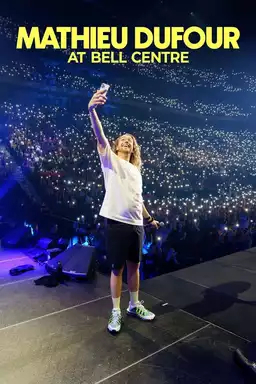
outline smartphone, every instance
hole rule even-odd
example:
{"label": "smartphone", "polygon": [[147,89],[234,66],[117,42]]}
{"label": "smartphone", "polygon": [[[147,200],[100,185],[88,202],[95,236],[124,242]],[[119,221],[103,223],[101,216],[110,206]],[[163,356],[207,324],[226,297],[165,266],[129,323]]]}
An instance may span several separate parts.
{"label": "smartphone", "polygon": [[102,83],[100,89],[100,90],[104,90],[105,91],[105,95],[106,95],[110,87],[111,86],[105,83]]}

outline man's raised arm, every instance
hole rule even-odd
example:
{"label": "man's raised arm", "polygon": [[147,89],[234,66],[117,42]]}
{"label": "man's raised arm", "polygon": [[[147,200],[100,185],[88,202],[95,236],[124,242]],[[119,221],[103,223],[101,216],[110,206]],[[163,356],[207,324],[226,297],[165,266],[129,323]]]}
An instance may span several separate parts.
{"label": "man's raised arm", "polygon": [[108,141],[104,133],[103,128],[96,111],[96,107],[100,105],[104,105],[107,99],[104,90],[98,90],[93,96],[88,105],[89,115],[94,133],[96,137],[99,149],[105,149],[106,145],[107,145]]}

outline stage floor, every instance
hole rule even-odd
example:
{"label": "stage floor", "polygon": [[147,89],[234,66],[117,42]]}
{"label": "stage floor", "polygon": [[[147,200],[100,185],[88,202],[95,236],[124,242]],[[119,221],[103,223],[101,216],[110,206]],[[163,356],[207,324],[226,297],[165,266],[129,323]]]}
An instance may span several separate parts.
{"label": "stage floor", "polygon": [[[99,274],[93,283],[82,284],[73,282],[53,288],[35,286],[33,280],[44,274],[44,269],[37,265],[36,270],[17,277],[8,276],[9,269],[15,266],[32,262],[20,251],[0,251],[0,372],[1,384],[82,384],[93,383],[120,384],[129,383],[152,384],[162,383],[197,384],[232,384],[245,383],[242,374],[232,361],[232,353],[235,348],[243,348],[250,340],[255,339],[256,309],[255,305],[256,289],[256,249],[247,251],[142,282],[141,300],[156,313],[157,317],[153,323],[145,323],[133,318],[124,317],[125,323],[121,333],[117,336],[110,335],[106,330],[111,303],[108,278]],[[122,305],[124,312],[129,300],[127,288],[124,284],[123,290]]]}

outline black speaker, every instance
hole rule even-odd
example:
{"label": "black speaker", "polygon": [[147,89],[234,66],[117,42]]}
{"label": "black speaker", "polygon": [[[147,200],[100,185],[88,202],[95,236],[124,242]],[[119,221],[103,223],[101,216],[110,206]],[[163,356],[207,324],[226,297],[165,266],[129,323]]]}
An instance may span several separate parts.
{"label": "black speaker", "polygon": [[62,273],[67,276],[75,278],[91,278],[94,276],[96,267],[95,259],[95,247],[80,245],[82,244],[76,244],[58,255],[54,259],[48,260],[45,266],[48,273],[55,273],[59,269],[60,264],[62,268]]}
{"label": "black speaker", "polygon": [[53,240],[49,238],[40,238],[37,243],[36,246],[38,248],[46,250],[51,248],[55,248],[56,246],[56,241]]}

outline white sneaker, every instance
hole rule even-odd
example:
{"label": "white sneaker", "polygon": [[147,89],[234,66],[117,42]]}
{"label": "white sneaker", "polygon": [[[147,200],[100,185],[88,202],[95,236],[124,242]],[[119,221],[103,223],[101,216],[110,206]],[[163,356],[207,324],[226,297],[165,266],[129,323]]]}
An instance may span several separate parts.
{"label": "white sneaker", "polygon": [[113,309],[108,323],[108,331],[112,333],[116,333],[120,332],[122,323],[122,319],[121,310],[115,309]]}
{"label": "white sneaker", "polygon": [[130,303],[129,306],[127,309],[127,313],[128,315],[136,317],[142,320],[149,321],[151,321],[155,319],[155,314],[145,308],[143,304],[143,301],[140,302],[139,301],[135,307],[131,307]]}

